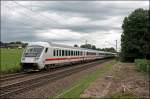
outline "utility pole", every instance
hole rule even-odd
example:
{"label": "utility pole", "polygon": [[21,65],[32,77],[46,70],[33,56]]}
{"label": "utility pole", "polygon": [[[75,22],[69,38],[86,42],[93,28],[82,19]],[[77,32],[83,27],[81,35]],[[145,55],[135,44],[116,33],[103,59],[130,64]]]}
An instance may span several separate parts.
{"label": "utility pole", "polygon": [[113,44],[107,41],[104,41],[107,43],[114,46],[117,54],[117,48],[118,44],[117,40],[115,40],[116,42],[115,43],[117,44]]}
{"label": "utility pole", "polygon": [[117,39],[116,41],[116,53],[117,51]]}
{"label": "utility pole", "polygon": [[88,41],[86,39],[85,44],[86,46]]}

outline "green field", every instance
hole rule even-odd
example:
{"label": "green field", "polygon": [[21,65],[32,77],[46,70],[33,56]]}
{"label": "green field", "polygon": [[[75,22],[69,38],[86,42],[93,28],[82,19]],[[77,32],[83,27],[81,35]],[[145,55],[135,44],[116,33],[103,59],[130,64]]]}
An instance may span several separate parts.
{"label": "green field", "polygon": [[22,53],[23,49],[9,49],[1,48],[0,51],[0,65],[1,69],[0,67],[0,73],[5,73],[16,72],[20,70],[20,60]]}

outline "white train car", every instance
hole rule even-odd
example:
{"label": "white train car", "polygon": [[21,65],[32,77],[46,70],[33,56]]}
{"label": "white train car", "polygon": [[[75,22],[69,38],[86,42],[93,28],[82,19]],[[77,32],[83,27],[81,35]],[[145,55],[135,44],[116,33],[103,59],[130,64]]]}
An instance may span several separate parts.
{"label": "white train car", "polygon": [[114,56],[114,53],[107,52],[94,50],[89,49],[85,49],[76,47],[66,46],[67,45],[54,44],[46,42],[33,42],[28,45],[24,51],[21,60],[21,64],[23,69],[26,70],[38,70],[52,68],[56,66],[60,66],[66,64],[70,64],[74,63],[87,61],[92,60],[99,59],[103,58],[110,57]]}

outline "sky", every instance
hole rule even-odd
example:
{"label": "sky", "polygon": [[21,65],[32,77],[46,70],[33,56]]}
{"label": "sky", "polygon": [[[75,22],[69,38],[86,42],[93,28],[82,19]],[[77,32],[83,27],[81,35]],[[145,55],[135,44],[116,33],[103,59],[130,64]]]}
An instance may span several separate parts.
{"label": "sky", "polygon": [[118,51],[120,48],[120,41],[122,32],[122,28],[121,28],[124,17],[128,16],[133,11],[138,8],[149,9],[149,1],[2,1],[1,4],[1,41],[6,42],[15,41],[32,42],[39,41],[43,41],[61,44],[71,45],[78,44],[78,45],[85,44],[85,42],[96,45],[97,48],[114,47],[117,39],[118,47]]}

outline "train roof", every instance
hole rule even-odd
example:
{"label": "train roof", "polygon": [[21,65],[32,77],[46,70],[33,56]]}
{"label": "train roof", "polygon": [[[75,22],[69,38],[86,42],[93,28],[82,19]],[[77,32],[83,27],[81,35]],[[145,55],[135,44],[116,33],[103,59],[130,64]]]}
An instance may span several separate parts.
{"label": "train roof", "polygon": [[94,50],[85,48],[75,47],[70,46],[61,44],[50,43],[46,42],[31,42],[30,41],[29,46],[36,45],[42,46],[45,47],[56,47],[67,48],[81,50],[82,50],[86,51],[84,50],[88,51],[95,52],[95,51],[101,53],[115,54],[115,53],[103,51]]}

